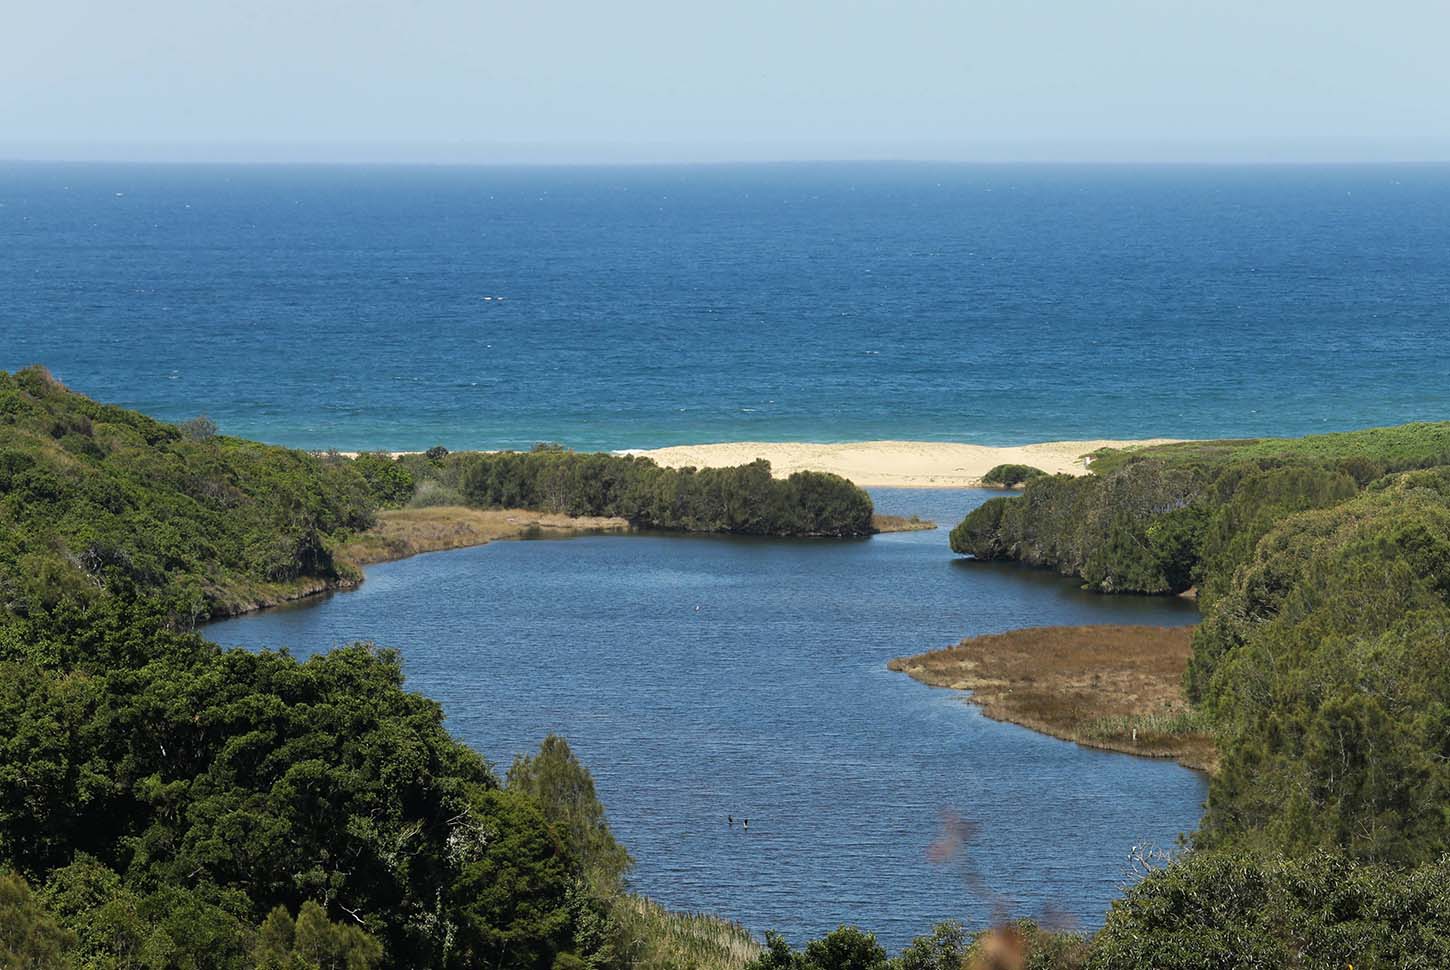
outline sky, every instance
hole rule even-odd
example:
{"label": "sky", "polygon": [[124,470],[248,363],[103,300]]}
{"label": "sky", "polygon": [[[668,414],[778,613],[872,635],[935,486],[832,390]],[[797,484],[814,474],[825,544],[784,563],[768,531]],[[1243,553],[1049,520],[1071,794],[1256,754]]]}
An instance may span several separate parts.
{"label": "sky", "polygon": [[1450,160],[1450,3],[1445,0],[930,0],[510,0],[0,0],[0,158],[281,161],[547,162],[747,161],[857,158],[1072,161],[1255,161]]}

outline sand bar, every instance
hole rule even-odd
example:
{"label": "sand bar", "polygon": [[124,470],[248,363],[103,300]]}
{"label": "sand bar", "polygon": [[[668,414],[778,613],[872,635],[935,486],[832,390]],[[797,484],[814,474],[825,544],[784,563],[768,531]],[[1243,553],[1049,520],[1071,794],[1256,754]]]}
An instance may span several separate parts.
{"label": "sand bar", "polygon": [[1087,469],[1084,456],[1102,447],[1126,448],[1168,443],[1178,439],[1062,441],[1003,447],[947,442],[898,441],[873,441],[830,444],[800,443],[738,442],[680,446],[627,452],[647,456],[666,467],[726,467],[748,463],[760,457],[769,460],[777,477],[803,469],[840,474],[858,485],[873,487],[966,487],[978,485],[983,474],[998,464],[1017,463],[1034,466],[1050,473],[1083,474]]}

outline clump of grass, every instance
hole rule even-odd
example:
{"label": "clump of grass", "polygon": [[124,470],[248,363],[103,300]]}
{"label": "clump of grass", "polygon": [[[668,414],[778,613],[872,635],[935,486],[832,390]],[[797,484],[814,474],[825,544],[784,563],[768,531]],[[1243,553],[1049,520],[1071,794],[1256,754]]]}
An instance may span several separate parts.
{"label": "clump of grass", "polygon": [[931,530],[937,528],[936,522],[922,519],[917,515],[905,516],[895,515],[873,514],[872,519],[873,530],[878,533],[905,532]]}
{"label": "clump of grass", "polygon": [[627,951],[626,962],[637,970],[675,970],[685,966],[697,970],[741,970],[763,952],[763,947],[739,924],[706,914],[672,911],[649,899],[635,894],[618,897],[614,907],[614,915],[620,926]]}
{"label": "clump of grass", "polygon": [[1205,734],[1211,731],[1209,719],[1198,709],[1166,709],[1161,711],[1140,714],[1111,716],[1094,718],[1083,723],[1077,730],[1085,739],[1097,741],[1120,741],[1135,738],[1173,738]]}
{"label": "clump of grass", "polygon": [[408,503],[408,508],[429,508],[447,506],[462,506],[466,504],[462,495],[457,489],[435,480],[423,480],[418,485],[412,498]]}

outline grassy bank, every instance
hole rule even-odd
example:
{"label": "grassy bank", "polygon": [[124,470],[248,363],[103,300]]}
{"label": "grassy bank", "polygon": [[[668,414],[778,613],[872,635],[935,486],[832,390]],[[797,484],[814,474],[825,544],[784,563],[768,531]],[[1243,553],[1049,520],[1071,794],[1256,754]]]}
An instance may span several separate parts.
{"label": "grassy bank", "polygon": [[932,521],[922,519],[915,515],[909,516],[874,514],[871,519],[873,530],[878,534],[934,530],[938,525]]}
{"label": "grassy bank", "polygon": [[339,555],[358,565],[394,560],[424,553],[480,545],[493,541],[519,538],[535,534],[561,537],[573,534],[627,531],[630,523],[619,517],[577,516],[512,509],[477,509],[460,506],[435,507],[386,510],[378,513],[376,524],[370,529],[351,538],[338,549]]}
{"label": "grassy bank", "polygon": [[[626,519],[616,516],[581,516],[516,509],[481,509],[464,506],[433,506],[379,511],[373,528],[350,537],[335,550],[339,559],[358,566],[406,558],[423,553],[471,547],[497,541],[532,537],[565,538],[574,535],[627,532],[633,528]],[[915,516],[873,515],[873,530],[879,534],[933,530],[938,524]],[[301,593],[325,591],[326,587]]]}
{"label": "grassy bank", "polygon": [[679,967],[697,970],[741,970],[763,953],[764,947],[741,925],[707,914],[672,911],[645,897],[632,894],[620,897],[613,910],[625,940],[628,965],[639,970],[674,970]]}
{"label": "grassy bank", "polygon": [[1153,757],[1173,757],[1189,767],[1211,769],[1217,760],[1213,740],[1183,694],[1183,679],[1192,649],[1192,628],[1137,626],[1080,626],[1031,628],[965,639],[957,646],[891,661],[888,666],[928,685],[972,691],[971,698],[987,716],[1085,745]]}

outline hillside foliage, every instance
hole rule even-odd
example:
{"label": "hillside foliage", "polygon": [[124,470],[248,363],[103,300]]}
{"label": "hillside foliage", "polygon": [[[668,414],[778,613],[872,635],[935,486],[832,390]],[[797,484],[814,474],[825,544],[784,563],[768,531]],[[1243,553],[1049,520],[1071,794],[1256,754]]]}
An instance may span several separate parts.
{"label": "hillside foliage", "polygon": [[558,737],[516,764],[509,781],[445,730],[439,705],[406,689],[396,653],[358,643],[300,661],[283,651],[222,650],[195,631],[201,619],[355,580],[357,573],[335,550],[372,523],[376,509],[409,501],[416,491],[411,471],[388,456],[319,457],[226,437],[207,420],[172,426],[74,394],[37,368],[0,378],[0,966],[94,970],[311,970],[378,967],[619,970],[640,965],[638,932],[667,932],[666,917],[646,921],[622,882],[630,857],[611,835],[588,772]]}
{"label": "hillside foliage", "polygon": [[1094,966],[1439,966],[1446,962],[1444,860],[1450,856],[1450,528],[1450,424],[1422,424],[1284,441],[1187,443],[1098,456],[1090,476],[1034,479],[1019,498],[995,499],[969,514],[951,535],[954,550],[984,559],[1014,559],[1058,570],[1104,592],[1173,593],[1197,586],[1202,615],[1184,685],[1216,735],[1221,758],[1192,855],[1128,893],[1095,943]]}

